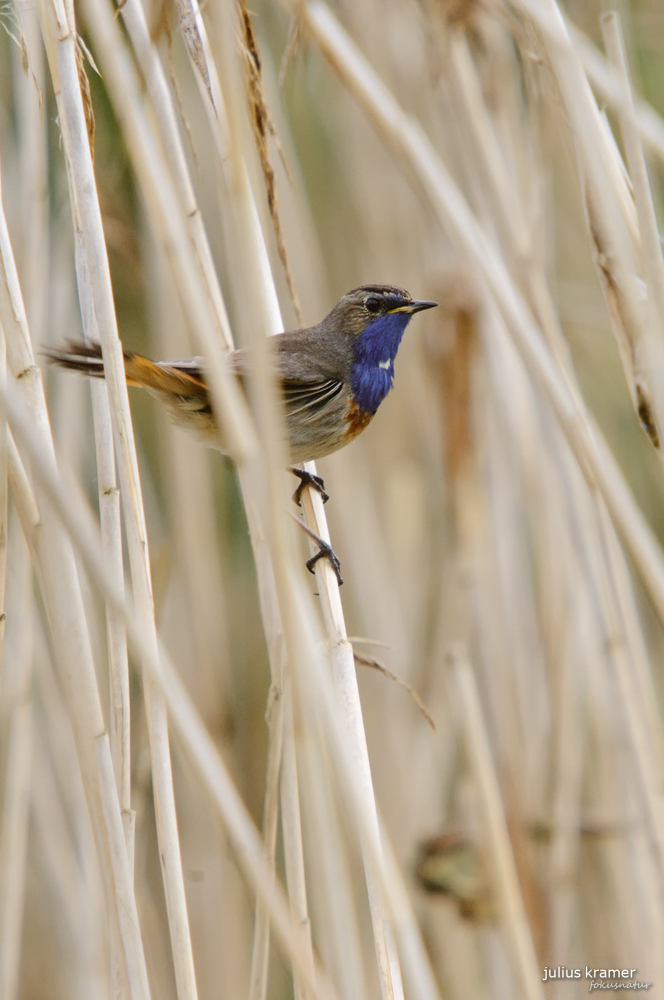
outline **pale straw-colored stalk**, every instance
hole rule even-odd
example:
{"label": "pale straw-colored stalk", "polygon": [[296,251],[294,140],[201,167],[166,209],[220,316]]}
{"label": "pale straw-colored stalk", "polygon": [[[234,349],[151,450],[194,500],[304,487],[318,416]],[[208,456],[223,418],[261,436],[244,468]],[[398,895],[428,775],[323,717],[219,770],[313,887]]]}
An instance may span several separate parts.
{"label": "pale straw-colored stalk", "polygon": [[[657,770],[651,770],[651,760],[646,761],[643,754],[644,742],[639,735],[645,731],[655,747],[661,742],[659,722],[648,718],[651,712],[643,692],[648,690],[648,667],[643,674],[642,641],[638,627],[634,629],[633,600],[623,578],[617,592],[622,614],[626,614],[624,636],[615,634],[620,616],[603,595],[604,582],[608,577],[617,588],[617,569],[605,550],[599,557],[605,561],[598,567],[596,558],[591,569],[590,591],[601,597],[605,620],[598,624],[603,635],[597,638],[602,652],[609,650],[621,676],[630,732],[636,750],[635,761],[641,776],[645,808],[651,811],[651,829],[654,841],[658,841],[660,791]],[[556,714],[560,735],[558,743],[560,765],[557,769],[560,779],[555,806],[554,841],[551,860],[555,894],[554,925],[555,937],[551,950],[556,962],[564,961],[570,943],[569,934],[575,901],[573,891],[566,890],[565,884],[572,877],[579,840],[581,772],[578,755],[571,759],[578,742],[571,744],[565,723],[572,715],[580,722],[576,700],[579,694],[569,682],[571,647],[570,652],[552,649],[555,663],[562,655],[566,666],[560,715]],[[568,372],[569,357],[543,275],[531,267],[528,274],[532,299],[550,347],[563,375],[573,380],[572,372]],[[570,508],[579,520],[578,537],[596,536],[599,524],[606,531],[604,504],[595,496],[588,497],[585,485],[565,458],[558,468],[567,470],[563,490],[571,490],[575,503]],[[456,61],[456,72],[463,72],[466,86],[470,77],[470,94],[476,94],[476,101],[470,102],[468,90],[458,89],[467,113],[463,119],[464,125],[475,129],[478,148],[484,148],[482,137],[492,126],[483,108],[483,99],[472,79],[472,68],[467,61]],[[496,359],[493,382],[502,394],[501,413],[514,409],[515,388],[513,380],[508,378],[504,357]],[[521,407],[510,419],[512,432],[517,440],[529,438],[539,423],[537,414]],[[577,637],[586,639],[596,631],[594,615],[588,615],[588,602],[581,602],[577,620]],[[494,158],[501,153],[494,143],[492,159],[481,167],[496,200],[502,190],[493,177],[495,171]],[[515,234],[510,231],[509,224],[500,228],[503,246],[514,252]],[[514,535],[506,526],[506,517],[497,515],[496,524],[500,524],[505,546]],[[579,585],[578,569],[569,573],[570,584]],[[617,542],[611,530],[611,538],[605,538],[607,547],[617,549]],[[499,449],[499,442],[495,441],[489,445],[489,454],[493,456]],[[654,899],[658,898],[660,879],[656,877],[653,886]],[[551,623],[560,636],[560,622],[554,613]],[[488,342],[494,347],[500,338],[493,333],[488,335]],[[517,260],[514,270],[517,281],[523,276]],[[627,664],[622,650],[625,643],[631,663]],[[532,496],[530,509],[537,510],[537,498]],[[534,705],[529,694],[528,711],[532,716]],[[563,493],[559,499],[563,509],[567,506]],[[545,463],[540,475],[551,474]],[[498,453],[498,464],[505,462],[505,455]],[[514,588],[509,587],[511,605],[514,598]],[[494,91],[492,95],[494,112],[496,99]],[[629,692],[623,687],[628,678]],[[551,553],[544,564],[551,564]],[[633,902],[626,903],[633,913]],[[503,217],[495,205],[498,219]],[[587,656],[593,655],[588,644]],[[580,597],[574,599],[575,609]],[[537,453],[542,446],[537,442]]]}
{"label": "pale straw-colored stalk", "polygon": [[[232,18],[227,18],[220,33],[225,54],[220,63],[223,86],[212,84],[212,94],[223,92],[228,120],[228,134],[217,143],[217,149],[230,148],[231,155],[227,160],[227,169],[232,169],[228,184],[238,215],[238,232],[240,247],[244,249],[243,270],[237,277],[239,289],[252,287],[253,295],[239,294],[240,305],[248,306],[253,299],[259,308],[248,309],[253,348],[260,382],[262,349],[258,332],[280,333],[283,328],[272,277],[243,158],[238,145],[247,131],[243,114],[238,111],[237,77],[229,71],[233,61],[233,47],[230,42],[234,35]],[[347,640],[336,578],[327,560],[319,560],[316,566],[316,575],[326,629],[356,763],[367,801],[375,815],[375,803],[351,646]],[[377,956],[383,988],[387,997],[401,995],[400,975],[375,877],[365,857]],[[320,537],[329,542],[329,533],[320,496],[305,490],[302,506],[310,528]],[[268,454],[272,460],[280,451],[272,428],[280,426],[269,413],[277,411],[273,399],[261,424],[268,441]],[[292,662],[296,649],[294,623],[288,621],[289,608],[285,612],[282,607],[286,640]],[[272,502],[271,509],[279,515],[272,520],[273,538],[283,553],[281,513]],[[265,391],[268,380],[264,380],[258,399],[262,405],[271,395]],[[215,79],[214,65],[208,60],[207,67],[210,81]],[[217,107],[217,128],[223,128],[223,120]],[[283,576],[277,587],[283,596],[285,580]],[[307,470],[315,473],[315,464],[307,463]],[[275,571],[278,575],[282,559],[278,557]],[[379,839],[376,818],[374,836]]]}
{"label": "pale straw-colored stalk", "polygon": [[[130,643],[163,688],[169,711],[187,750],[223,818],[240,864],[269,907],[276,935],[312,997],[330,996],[331,988],[321,968],[313,977],[301,931],[293,925],[285,903],[262,856],[259,838],[223,765],[190,700],[162,650],[160,658],[155,657],[134,614],[128,610],[123,596],[102,560],[89,513],[80,504],[75,490],[63,488],[55,472],[43,459],[42,451],[25,419],[14,392],[7,389],[7,404],[12,424],[27,449],[41,482],[80,549],[88,570],[106,598],[124,619]],[[380,841],[374,838],[372,818],[361,781],[358,777],[353,753],[348,750],[346,729],[337,715],[334,698],[320,669],[311,670],[318,658],[315,654],[304,677],[309,700],[335,747],[332,759],[346,788],[351,792],[365,845],[370,852],[372,868],[381,879],[381,892],[389,903],[398,925],[407,928],[411,939],[414,927],[410,920],[400,917],[399,892],[403,892],[393,880],[397,875],[384,871]],[[424,962],[424,954],[409,947],[404,953],[409,962]],[[309,633],[308,647],[314,650],[313,635]],[[411,968],[411,976],[425,974]],[[302,624],[314,624],[305,618]]]}
{"label": "pale straw-colored stalk", "polygon": [[435,979],[430,959],[407,886],[385,830],[382,840],[386,867],[392,888],[392,909],[394,930],[399,948],[407,991],[420,1000],[441,1000],[441,993]]}
{"label": "pale straw-colored stalk", "polygon": [[461,708],[466,744],[479,790],[488,852],[490,856],[492,873],[511,944],[515,973],[521,985],[523,995],[531,1000],[542,997],[541,978],[521,894],[496,775],[481,710],[478,692],[470,664],[462,647],[454,647],[449,650],[448,658]]}
{"label": "pale straw-colored stalk", "polygon": [[[109,681],[109,721],[110,743],[130,869],[133,875],[134,867],[135,825],[136,815],[131,805],[131,727],[129,665],[126,636],[123,623],[108,603],[106,609],[106,627]],[[110,407],[105,387],[95,380],[91,386],[101,536],[104,552],[120,586],[124,585],[120,494],[117,484]],[[88,342],[99,343],[98,327],[90,288],[82,229],[77,218],[76,201],[72,198],[75,232],[75,258],[83,327]],[[121,963],[117,954],[118,941],[113,933],[110,957],[114,991],[121,991]]]}
{"label": "pale straw-colored stalk", "polygon": [[[37,845],[45,877],[53,892],[53,900],[59,920],[58,929],[63,941],[76,941],[75,954],[66,967],[66,982],[71,997],[101,1000],[102,983],[97,970],[108,967],[109,933],[106,896],[96,861],[96,849],[66,706],[62,697],[47,639],[41,622],[36,618],[32,605],[33,623],[35,714],[31,809],[31,832]],[[123,996],[128,993],[123,984]]]}
{"label": "pale straw-colored stalk", "polygon": [[[617,108],[623,103],[623,86],[619,75],[603,54],[581,30],[567,20],[568,32],[590,82],[600,98],[613,108]],[[657,155],[659,159],[664,160],[664,120],[650,104],[642,99],[637,99],[635,103],[635,116],[642,139]],[[534,4],[528,4],[528,13],[535,19],[539,29],[544,33],[550,33],[550,23],[542,8]]]}
{"label": "pale straw-colored stalk", "polygon": [[41,342],[46,332],[47,304],[48,289],[43,279],[49,263],[48,218],[48,150],[47,119],[43,106],[47,71],[37,9],[19,6],[15,8],[25,50],[22,54],[16,53],[14,59],[18,107],[17,126],[19,130],[19,148],[21,177],[20,202],[24,225],[21,230],[20,243],[15,249],[30,328],[33,336]]}
{"label": "pale straw-colored stalk", "polygon": [[[170,714],[186,749],[223,817],[241,867],[269,906],[276,935],[312,996],[331,996],[329,982],[320,967],[312,977],[300,930],[292,922],[285,899],[263,858],[259,837],[226,770],[164,650],[158,658],[153,655],[140,622],[128,606],[103,560],[92,518],[70,483],[64,487],[55,469],[44,460],[43,448],[35,438],[14,389],[7,387],[5,400],[11,424],[30,457],[40,482],[77,545],[88,571],[105,597],[124,619],[130,644],[145,663],[164,692]],[[310,703],[335,746],[332,759],[344,785],[351,793],[360,823],[363,838],[371,853],[372,864],[381,879],[381,890],[395,915],[399,913],[396,887],[382,865],[380,843],[373,838],[371,816],[355,766],[353,754],[349,752],[345,728],[338,716],[334,696],[316,655],[309,664],[309,670],[303,678]],[[311,650],[316,648],[310,628],[315,626],[312,618],[303,618]],[[30,511],[29,495],[20,497],[23,510]]]}
{"label": "pale straw-colored stalk", "polygon": [[3,699],[7,707],[2,726],[7,735],[6,772],[0,829],[0,995],[7,1000],[17,1000],[19,978],[27,864],[28,829],[32,783],[32,767],[34,736],[34,720],[32,694],[32,662],[33,648],[30,615],[31,580],[27,550],[20,540],[15,547],[11,576],[16,592],[12,610],[16,613],[12,658],[5,663],[3,679]]}
{"label": "pale straw-colored stalk", "polygon": [[[5,415],[0,410],[0,690],[2,686],[5,628],[5,594],[6,588],[7,554],[9,523],[7,465],[7,428]],[[5,381],[7,376],[7,368],[4,336],[0,325],[0,381]]]}
{"label": "pale straw-colored stalk", "polygon": [[[554,784],[551,810],[553,830],[549,865],[552,896],[551,915],[551,952],[567,965],[572,961],[572,932],[574,912],[577,902],[576,880],[579,860],[583,768],[586,760],[584,707],[586,702],[586,664],[594,652],[591,639],[593,618],[586,589],[578,595],[580,568],[564,503],[563,484],[560,477],[543,471],[550,527],[551,537],[556,539],[556,549],[546,561],[549,587],[545,593],[545,640],[552,661],[558,665],[552,698],[554,717]],[[573,461],[569,455],[566,464],[571,465]]]}
{"label": "pale straw-colored stalk", "polygon": [[139,186],[145,200],[150,219],[169,259],[178,293],[185,309],[196,342],[205,356],[215,408],[225,432],[229,454],[240,463],[246,460],[256,452],[255,435],[240,388],[223,361],[224,350],[217,335],[218,315],[213,313],[210,296],[198,265],[192,254],[190,236],[186,222],[186,209],[162,155],[162,146],[154,131],[136,72],[122,41],[122,35],[109,7],[100,0],[86,0],[83,11],[111,92],[115,100],[115,111],[121,123]]}
{"label": "pale straw-colored stalk", "polygon": [[[53,640],[66,693],[86,795],[97,839],[100,861],[105,871],[112,920],[117,923],[122,944],[130,997],[145,1000],[150,995],[137,913],[113,773],[110,746],[103,719],[73,552],[70,544],[41,489],[35,486],[35,501],[23,489],[14,499],[22,518],[23,530],[39,569],[39,579],[52,630]],[[33,358],[19,284],[9,241],[4,212],[0,212],[0,321],[5,333],[9,368],[30,415],[35,434],[39,434],[45,463],[52,467],[54,457],[40,375]],[[14,460],[14,487],[23,481]],[[10,482],[13,474],[10,450]]]}
{"label": "pale straw-colored stalk", "polygon": [[602,30],[609,58],[621,83],[622,92],[619,107],[620,124],[634,197],[641,241],[643,268],[647,289],[649,314],[652,331],[651,339],[652,365],[661,370],[664,366],[664,263],[661,244],[645,160],[635,116],[635,108],[618,14],[610,11],[601,18]]}
{"label": "pale straw-colored stalk", "polygon": [[[314,967],[305,878],[290,684],[286,682],[296,655],[302,655],[295,599],[291,583],[294,570],[293,532],[282,513],[286,502],[282,470],[286,462],[283,425],[264,335],[283,330],[280,311],[244,157],[248,131],[239,84],[242,79],[241,56],[236,43],[237,22],[235,10],[225,3],[219,11],[220,79],[208,48],[206,67],[212,91],[201,90],[213,131],[217,136],[214,149],[227,148],[227,155],[219,165],[224,172],[226,193],[222,207],[236,238],[233,272],[239,318],[247,334],[255,370],[255,384],[249,388],[263,447],[264,472],[240,466],[239,474],[253,542],[259,577],[266,626],[275,624],[285,646],[271,662],[273,684],[278,695],[271,711],[269,780],[273,780],[277,755],[281,745],[280,798],[287,880],[292,911],[303,931],[304,958],[313,972]],[[257,908],[252,966],[252,997],[263,997],[267,987],[268,940],[262,908]],[[268,858],[274,854],[274,832],[271,815],[274,805],[274,790],[267,785],[265,807],[266,818],[265,843]],[[306,997],[306,987],[294,970],[294,988],[297,997]],[[205,37],[203,23],[196,22],[198,37]],[[279,623],[272,623],[276,611]]]}
{"label": "pale straw-colored stalk", "polygon": [[140,66],[147,82],[151,106],[155,114],[159,135],[181,204],[195,257],[217,326],[217,333],[220,340],[229,350],[234,346],[226,308],[222,296],[200,210],[197,204],[183,148],[172,98],[158,52],[150,38],[141,0],[127,0],[120,10]]}
{"label": "pale straw-colored stalk", "polygon": [[[110,741],[130,865],[133,869],[133,849],[135,816],[131,808],[130,704],[128,655],[124,627],[111,608],[106,608],[106,621],[109,675],[110,713]],[[113,438],[108,396],[102,384],[95,380],[91,386],[101,532],[104,551],[120,585],[124,584],[120,498],[116,477]],[[84,331],[89,342],[99,343],[99,335],[86,261],[82,230],[76,209],[76,201],[72,200],[74,211],[76,269]]]}
{"label": "pale straw-colored stalk", "polygon": [[[105,597],[124,621],[130,645],[146,664],[154,680],[162,689],[172,719],[187,753],[199,772],[207,791],[223,818],[240,866],[268,906],[276,936],[312,997],[331,998],[335,995],[322,969],[317,968],[314,975],[309,963],[301,929],[292,920],[286,898],[265,861],[257,831],[212,741],[163,649],[155,656],[143,622],[130,606],[103,559],[93,518],[71,485],[66,489],[56,471],[44,461],[43,447],[36,439],[15,391],[7,386],[4,399],[10,416],[10,423],[30,457],[40,485],[45,490],[72,538],[76,543],[88,571]],[[10,481],[22,517],[29,528],[31,512],[36,512],[30,484],[21,472],[19,456],[17,467],[10,464]]]}
{"label": "pale straw-colored stalk", "polygon": [[[648,691],[652,696],[652,682],[648,683],[644,658],[639,654],[638,629],[625,630],[625,613],[621,604],[628,608],[627,588],[616,586],[614,569],[615,557],[610,557],[610,545],[616,546],[613,530],[607,529],[604,504],[591,496],[588,504],[583,486],[575,490],[579,514],[585,510],[587,518],[584,536],[600,534],[601,544],[595,558],[602,564],[595,570],[596,590],[600,597],[604,618],[604,625],[627,709],[628,726],[636,757],[637,768],[642,780],[644,802],[650,817],[653,838],[658,847],[661,868],[664,872],[661,777],[660,761],[661,729],[648,704]],[[457,89],[475,95],[475,101],[467,101],[467,119],[474,130],[480,147],[487,145],[480,138],[492,134],[491,124],[476,80],[463,43],[459,38],[452,38],[452,63],[458,74],[463,75],[463,86]],[[572,376],[568,373],[569,361],[545,280],[536,284],[536,307],[549,343],[563,373],[572,382]],[[503,158],[496,143],[490,146],[491,154],[479,158],[484,165],[484,174],[490,182],[495,204],[503,202],[508,181],[499,168]],[[504,219],[501,228],[513,248],[523,242],[519,221],[524,212],[512,210]],[[534,265],[528,264],[528,285],[533,288]],[[620,639],[609,640],[613,629],[620,631]],[[643,206],[639,211],[639,222],[647,210]],[[658,240],[654,251],[661,260]],[[656,230],[653,219],[645,224]],[[533,712],[531,700],[528,712]],[[647,178],[641,179],[647,187]],[[629,639],[636,643],[633,649]],[[603,581],[610,581],[608,588]]]}
{"label": "pale straw-colored stalk", "polygon": [[[282,762],[284,708],[276,702],[283,700],[283,689],[278,689],[274,683],[271,687],[266,715],[269,736],[267,755],[265,794],[263,802],[262,835],[262,845],[266,863],[274,875],[279,815],[280,776]],[[269,911],[263,899],[259,898],[256,902],[256,906],[250,977],[249,1000],[262,1000],[267,994],[269,964],[270,936]]]}
{"label": "pale straw-colored stalk", "polygon": [[307,866],[311,874],[312,896],[311,905],[314,925],[318,930],[319,949],[341,996],[366,1000],[366,986],[362,960],[360,928],[356,906],[357,886],[353,879],[340,822],[341,818],[333,800],[333,771],[312,726],[303,727],[298,748]]}
{"label": "pale straw-colored stalk", "polygon": [[[362,720],[362,713],[352,648],[348,641],[338,583],[332,568],[326,560],[316,562],[316,576],[325,626],[331,651],[334,673],[350,744],[350,752],[364,799],[370,814],[365,818],[371,825],[371,836],[377,846],[381,843],[367,747]],[[377,881],[378,875],[367,858],[371,849],[364,830],[363,849],[365,853],[365,869],[374,929],[374,938],[383,988],[392,981],[385,991],[386,1000],[402,995],[403,990],[393,936]],[[303,494],[302,503],[309,526],[324,540],[330,542],[321,496],[309,490]],[[308,470],[316,469],[312,462],[306,464]]]}
{"label": "pale straw-colored stalk", "polygon": [[[283,719],[283,745],[280,788],[282,815],[289,818],[288,828],[284,830],[284,845],[286,878],[291,909],[295,921],[304,931],[303,940],[305,944],[307,961],[313,968],[313,948],[311,934],[311,922],[309,916],[302,836],[300,803],[291,684],[286,683],[282,696],[284,700]],[[295,1000],[305,1000],[306,994],[296,978],[294,985]]]}
{"label": "pale straw-colored stalk", "polygon": [[[156,108],[160,135],[191,233],[201,267],[201,274],[211,301],[215,307],[220,326],[227,346],[233,344],[221,293],[210,263],[211,257],[187,172],[169,92],[157,53],[150,41],[141,5],[131,0],[123,14],[135,49],[150,85],[151,100]],[[257,551],[257,562],[261,600],[275,688],[277,692],[270,728],[275,746],[270,750],[269,777],[266,795],[266,853],[268,857],[274,855],[274,838],[276,834],[272,782],[278,769],[281,740],[283,701],[283,654],[280,621],[268,551]],[[268,941],[265,908],[259,904],[252,970],[252,995],[263,996],[266,986]],[[296,870],[300,872],[299,885],[303,885],[303,865],[292,860],[302,851],[296,793],[284,797],[292,810],[285,814],[284,828],[287,845],[295,844],[286,854],[291,859],[289,887]],[[257,481],[254,473],[245,469],[239,473],[244,486],[252,539],[256,548],[261,549],[264,532],[256,520],[261,507],[260,498],[255,495]],[[255,209],[247,199],[251,197],[244,185],[242,170],[239,185],[241,193],[240,202],[248,207],[239,223],[240,232],[256,231]],[[279,422],[266,418],[262,423],[263,428],[276,428]],[[306,897],[300,887],[298,910],[301,914]],[[273,454],[279,450],[276,437],[267,453]],[[291,781],[297,779],[293,768],[286,772]],[[274,316],[275,305],[271,299],[268,307]],[[272,510],[278,510],[281,505],[272,503]],[[266,393],[260,392],[259,400],[265,399]],[[229,138],[225,136],[223,142],[226,147]],[[223,115],[223,106],[217,112]],[[277,329],[281,321],[276,318]]]}
{"label": "pale straw-colored stalk", "polygon": [[561,13],[555,0],[542,0],[537,4],[523,0],[519,5],[548,29],[542,33],[547,55],[564,104],[575,145],[579,152],[580,180],[587,203],[589,231],[598,249],[598,269],[605,273],[605,294],[617,315],[611,317],[635,407],[654,442],[659,437],[658,428],[664,427],[664,350],[656,328],[659,305],[644,307],[640,283],[643,266],[647,277],[655,265],[649,265],[646,258],[647,250],[642,241],[649,235],[639,231],[646,220],[643,209],[638,213],[628,189],[618,152],[605,119],[601,116],[581,62],[574,48]]}
{"label": "pale straw-colored stalk", "polygon": [[[56,1],[52,9],[42,6],[42,25],[57,98],[76,223],[80,225],[88,273],[79,271],[79,276],[88,279],[96,325],[103,353],[108,396],[115,435],[133,589],[139,611],[150,631],[155,652],[157,648],[147,535],[124,369],[122,349],[118,336],[110,274],[77,67],[74,9]],[[177,987],[179,1000],[196,1000],[197,992],[180,852],[169,745],[166,709],[160,694],[145,677],[145,704],[150,742],[156,820]]]}

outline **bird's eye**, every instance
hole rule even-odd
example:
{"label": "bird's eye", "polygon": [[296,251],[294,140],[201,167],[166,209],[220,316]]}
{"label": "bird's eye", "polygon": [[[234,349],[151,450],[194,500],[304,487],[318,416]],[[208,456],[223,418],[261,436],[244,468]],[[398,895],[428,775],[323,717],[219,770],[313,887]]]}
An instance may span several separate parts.
{"label": "bird's eye", "polygon": [[380,311],[381,305],[380,301],[374,297],[370,297],[366,300],[365,305],[368,312],[375,314]]}

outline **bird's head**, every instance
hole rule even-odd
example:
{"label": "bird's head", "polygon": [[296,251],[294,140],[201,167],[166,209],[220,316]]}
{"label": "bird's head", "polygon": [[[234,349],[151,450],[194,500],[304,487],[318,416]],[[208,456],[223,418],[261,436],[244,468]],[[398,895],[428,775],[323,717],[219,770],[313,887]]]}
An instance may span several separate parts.
{"label": "bird's head", "polygon": [[414,313],[437,306],[437,302],[416,300],[405,290],[386,285],[365,285],[350,291],[342,298],[331,313],[330,318],[334,317],[335,327],[342,330],[351,338],[358,338],[371,326],[373,336],[383,330],[390,340],[399,329],[399,339]]}
{"label": "bird's head", "polygon": [[373,413],[390,389],[394,378],[394,362],[404,330],[415,313],[436,306],[437,302],[414,300],[407,291],[390,286],[376,285],[365,285],[346,294],[329,316],[335,330],[342,332],[351,343],[353,361],[351,377],[351,385],[354,398],[362,410]]}

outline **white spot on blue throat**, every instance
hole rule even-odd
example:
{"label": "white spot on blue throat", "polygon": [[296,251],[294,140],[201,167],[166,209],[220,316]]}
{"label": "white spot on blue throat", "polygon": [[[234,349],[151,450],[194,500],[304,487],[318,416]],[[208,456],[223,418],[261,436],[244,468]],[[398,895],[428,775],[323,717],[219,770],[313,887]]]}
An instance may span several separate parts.
{"label": "white spot on blue throat", "polygon": [[394,361],[404,332],[412,314],[397,312],[382,316],[371,322],[354,342],[354,362],[351,377],[351,387],[354,400],[363,411],[373,414],[393,386]]}

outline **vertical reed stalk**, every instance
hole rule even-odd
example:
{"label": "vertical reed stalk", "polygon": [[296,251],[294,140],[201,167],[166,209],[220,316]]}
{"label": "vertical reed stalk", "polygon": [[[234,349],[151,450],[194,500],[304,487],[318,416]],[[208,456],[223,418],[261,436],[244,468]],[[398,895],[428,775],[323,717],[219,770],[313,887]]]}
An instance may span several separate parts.
{"label": "vertical reed stalk", "polygon": [[31,629],[25,610],[29,605],[30,578],[27,569],[27,551],[23,546],[19,557],[24,564],[22,572],[15,564],[13,578],[17,585],[22,575],[24,582],[21,595],[24,612],[21,624],[24,637],[21,649],[14,649],[15,661],[5,665],[4,684],[4,696],[10,708],[3,727],[7,733],[6,775],[0,834],[0,994],[7,1000],[17,1000],[19,993],[19,975],[27,867],[28,830],[32,784],[32,765],[34,734],[32,694]]}
{"label": "vertical reed stalk", "polygon": [[[151,633],[155,654],[157,649],[147,536],[120,341],[118,337],[110,276],[78,73],[73,8],[67,10],[56,3],[53,9],[57,31],[47,47],[52,73],[57,81],[58,105],[76,216],[79,215],[90,289],[104,360],[106,383],[115,435],[132,579],[137,607]],[[145,703],[150,741],[155,808],[161,860],[179,1000],[195,1000],[197,992],[180,854],[165,704],[145,675]],[[45,35],[55,24],[44,10],[42,23]]]}
{"label": "vertical reed stalk", "polygon": [[525,996],[532,1000],[543,997],[534,948],[520,890],[506,822],[488,740],[482,717],[478,694],[470,665],[462,649],[450,649],[448,657],[457,689],[463,715],[466,743],[480,793],[484,824],[488,834],[487,843],[491,856],[492,872],[511,943],[515,970]]}
{"label": "vertical reed stalk", "polygon": [[[73,551],[44,494],[36,484],[34,501],[29,490],[14,491],[14,498],[26,538],[39,568],[41,588],[48,614],[63,684],[66,692],[88,804],[96,834],[100,861],[105,868],[110,911],[119,928],[131,998],[149,998],[147,973],[113,773],[109,744],[104,725]],[[39,371],[34,363],[18,279],[9,241],[4,212],[0,212],[0,321],[5,333],[9,366],[36,431],[40,436],[45,461],[50,468],[54,465],[53,449]],[[28,484],[18,473],[16,462],[13,488]]]}

